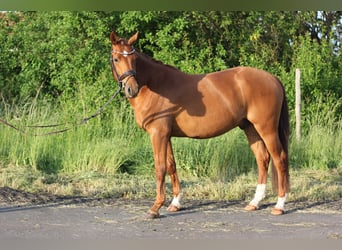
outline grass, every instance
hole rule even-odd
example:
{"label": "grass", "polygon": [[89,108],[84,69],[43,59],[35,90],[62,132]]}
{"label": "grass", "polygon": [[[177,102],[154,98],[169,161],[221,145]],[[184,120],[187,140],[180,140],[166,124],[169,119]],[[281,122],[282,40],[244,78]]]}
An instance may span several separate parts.
{"label": "grass", "polygon": [[[31,192],[46,192],[62,195],[77,195],[102,197],[149,198],[155,197],[155,182],[153,160],[150,143],[148,136],[136,126],[132,112],[127,106],[127,102],[123,102],[115,107],[115,112],[107,112],[84,125],[78,126],[64,134],[41,136],[23,135],[14,130],[0,125],[0,185]],[[197,140],[181,138],[173,138],[174,152],[185,198],[198,199],[249,200],[253,196],[257,178],[257,169],[254,157],[250,150],[244,134],[241,130],[235,129],[222,136],[206,140]],[[328,113],[322,117],[321,112],[317,114],[313,114],[308,127],[305,131],[300,142],[291,137],[290,142],[290,169],[292,190],[289,200],[325,200],[342,198],[342,120],[331,119],[332,115]],[[7,110],[4,114],[6,119],[17,125],[51,123],[61,122],[60,120],[79,121],[68,110],[56,112],[53,107],[46,106],[39,109],[35,107],[22,107],[17,110]],[[168,193],[170,197],[170,184],[168,179]],[[269,192],[273,202],[275,196]],[[30,133],[33,131],[23,127]]]}
{"label": "grass", "polygon": [[[113,174],[102,174],[95,172],[87,172],[80,174],[43,174],[38,171],[29,172],[28,168],[7,165],[0,168],[0,182],[3,186],[7,186],[16,189],[34,193],[39,192],[48,193],[57,195],[95,197],[102,198],[116,198],[137,199],[144,198],[153,200],[155,196],[155,182],[154,175],[133,175],[125,173]],[[184,199],[190,199],[201,200],[205,199],[212,200],[250,200],[254,194],[256,182],[256,175],[253,170],[246,174],[239,175],[233,181],[214,181],[207,177],[202,177],[190,176],[180,171],[180,176]],[[289,201],[313,201],[336,200],[342,198],[342,166],[329,171],[321,170],[299,169],[290,171],[291,179],[291,189]],[[277,195],[272,192],[269,185],[267,200],[274,202]],[[171,187],[169,179],[167,177],[167,198],[171,199]]]}

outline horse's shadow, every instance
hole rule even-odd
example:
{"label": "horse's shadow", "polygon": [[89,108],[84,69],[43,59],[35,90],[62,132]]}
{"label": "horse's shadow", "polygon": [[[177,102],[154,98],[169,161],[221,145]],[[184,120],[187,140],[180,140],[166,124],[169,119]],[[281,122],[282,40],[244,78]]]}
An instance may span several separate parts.
{"label": "horse's shadow", "polygon": [[[329,204],[332,204],[336,202],[336,200],[321,201],[309,202],[301,200],[295,200],[293,201],[288,201],[285,206],[285,214],[291,214],[310,209],[319,207],[323,205],[325,205],[329,206]],[[259,207],[259,210],[263,210],[274,207],[276,203],[265,203]]]}
{"label": "horse's shadow", "polygon": [[228,201],[204,200],[198,201],[200,200],[185,200],[182,207],[179,211],[175,212],[168,212],[160,216],[161,218],[166,217],[170,217],[181,216],[189,214],[193,214],[203,212],[207,212],[221,210],[228,209],[232,207],[236,207],[239,205],[243,206],[241,205],[245,202],[236,200],[232,201]]}
{"label": "horse's shadow", "polygon": [[31,210],[45,208],[49,208],[65,206],[73,205],[90,203],[98,199],[94,198],[76,197],[71,197],[67,196],[69,197],[61,197],[57,200],[42,202],[38,202],[28,203],[9,205],[11,204],[6,204],[3,206],[0,205],[0,214],[3,213],[21,211]]}
{"label": "horse's shadow", "polygon": [[286,210],[286,213],[289,214],[298,212],[306,210],[313,208],[319,207],[319,206],[332,204],[336,202],[336,200],[328,200],[326,201],[307,202],[303,201],[291,201],[286,204],[291,207],[289,208],[291,209]]}
{"label": "horse's shadow", "polygon": [[[137,200],[126,200],[115,195],[113,197],[105,198],[77,196],[63,196],[49,197],[49,200],[41,200],[41,201],[24,204],[18,204],[10,202],[8,203],[2,201],[3,207],[0,203],[0,213],[30,210],[49,207],[55,207],[73,205],[78,205],[101,206],[105,204],[115,206],[124,206],[131,202],[130,208],[131,206],[145,208],[152,204],[152,200],[145,199]],[[248,203],[243,200],[200,200],[188,199],[182,201],[183,205],[182,208],[176,212],[163,212],[160,217],[171,217],[204,212],[217,211],[219,210],[223,212],[226,210],[237,210],[244,211],[244,206]],[[286,203],[287,207],[286,214],[290,214],[318,207],[322,206],[322,205],[330,207],[335,205],[340,206],[340,203],[336,203],[336,200],[310,202],[303,200],[294,200]],[[24,196],[30,196],[35,194],[26,193],[21,191],[10,189],[10,190],[3,188],[0,190],[5,190],[5,194],[10,195],[14,193],[18,194],[19,193]],[[276,203],[265,203],[259,207],[260,211],[273,207]],[[165,204],[166,208],[170,203],[170,202]],[[4,196],[3,192],[2,196]]]}
{"label": "horse's shadow", "polygon": [[[207,212],[221,210],[223,213],[225,209],[230,210],[232,207],[238,211],[245,211],[244,206],[248,203],[242,200],[224,201],[218,201],[214,200],[202,201],[190,200],[185,202],[185,206],[177,212],[169,212],[165,214],[161,215],[161,217],[169,217],[180,216],[188,214],[199,213],[204,211]],[[314,202],[296,201],[291,201],[287,202],[288,210],[287,208],[285,214],[291,214],[322,206],[323,205],[327,205],[332,204],[336,202],[336,200],[331,200],[327,201],[318,201]],[[270,208],[274,207],[276,203],[265,203],[259,207],[258,211],[263,211]]]}

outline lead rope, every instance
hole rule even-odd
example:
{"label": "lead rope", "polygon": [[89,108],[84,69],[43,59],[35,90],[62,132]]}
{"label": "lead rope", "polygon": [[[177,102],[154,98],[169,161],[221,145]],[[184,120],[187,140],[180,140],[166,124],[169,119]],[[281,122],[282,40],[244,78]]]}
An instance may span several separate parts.
{"label": "lead rope", "polygon": [[[121,76],[119,76],[117,72],[113,61],[112,56],[110,58],[110,63],[112,71],[114,78],[117,78],[119,84],[119,88],[104,105],[93,114],[89,116],[84,118],[78,123],[75,126],[53,131],[47,133],[37,134],[30,134],[28,135],[39,136],[43,136],[55,134],[63,133],[76,127],[87,123],[90,119],[94,118],[103,112],[106,107],[113,101],[120,92],[122,88],[124,78],[134,76],[136,75],[136,71],[132,70],[126,72]],[[29,134],[25,131],[12,124],[5,120],[0,118],[0,123],[1,123],[25,135]],[[60,123],[62,124],[40,125],[36,125],[26,126],[24,127],[31,128],[47,128],[58,127],[66,125],[68,123]],[[136,51],[134,49],[129,53],[125,53],[128,55],[132,54]],[[121,52],[118,52],[114,51],[114,52],[119,53]],[[127,78],[126,83],[128,80]]]}
{"label": "lead rope", "polygon": [[[45,136],[55,134],[63,133],[76,127],[87,123],[90,119],[94,118],[102,113],[107,106],[113,101],[120,92],[121,90],[121,86],[119,86],[118,90],[114,93],[106,103],[94,113],[93,114],[89,116],[84,118],[74,126],[70,127],[45,133],[38,134],[34,133],[32,134],[25,131],[12,124],[5,120],[0,118],[0,123],[1,123],[25,135],[41,136]],[[31,128],[47,128],[58,127],[66,125],[68,123],[61,123],[61,124],[41,125],[36,125],[26,126],[24,127]]]}
{"label": "lead rope", "polygon": [[83,124],[87,123],[87,121],[97,116],[102,113],[105,108],[113,101],[120,92],[121,90],[121,84],[118,89],[104,105],[93,114],[90,116],[83,118],[80,124],[80,125]]}

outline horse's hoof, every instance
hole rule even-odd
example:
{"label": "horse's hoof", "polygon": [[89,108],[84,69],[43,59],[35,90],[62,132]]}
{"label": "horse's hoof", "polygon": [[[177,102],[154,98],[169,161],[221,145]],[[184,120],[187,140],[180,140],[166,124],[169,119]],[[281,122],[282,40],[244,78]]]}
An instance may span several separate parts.
{"label": "horse's hoof", "polygon": [[172,212],[176,212],[180,210],[180,208],[176,206],[171,204],[167,209],[167,211]]}
{"label": "horse's hoof", "polygon": [[284,210],[277,208],[273,208],[271,212],[272,215],[282,215],[286,212]]}
{"label": "horse's hoof", "polygon": [[160,216],[158,212],[157,213],[150,211],[148,211],[146,218],[149,219],[155,219],[160,217]]}
{"label": "horse's hoof", "polygon": [[258,210],[258,207],[254,205],[248,204],[245,208],[246,211],[254,211]]}

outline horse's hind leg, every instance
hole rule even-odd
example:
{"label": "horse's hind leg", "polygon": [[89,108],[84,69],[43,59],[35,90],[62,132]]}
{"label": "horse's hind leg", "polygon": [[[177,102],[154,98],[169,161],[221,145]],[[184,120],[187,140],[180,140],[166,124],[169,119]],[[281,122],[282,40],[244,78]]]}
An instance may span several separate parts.
{"label": "horse's hind leg", "polygon": [[277,129],[273,129],[270,127],[267,129],[261,130],[256,127],[264,141],[268,151],[272,159],[272,180],[274,187],[274,189],[278,191],[278,200],[276,205],[273,209],[271,213],[275,215],[280,215],[284,213],[285,202],[287,198],[287,194],[289,190],[289,185],[288,162],[288,158],[287,154],[284,149],[279,137]]}
{"label": "horse's hind leg", "polygon": [[180,210],[181,206],[180,202],[181,198],[181,189],[180,184],[176,170],[176,166],[172,149],[171,141],[168,142],[167,153],[167,163],[166,161],[167,170],[169,174],[171,181],[173,196],[173,197],[172,201],[167,210],[173,212]]}
{"label": "horse's hind leg", "polygon": [[258,168],[258,182],[255,193],[254,197],[251,201],[245,208],[246,210],[251,211],[257,210],[261,201],[265,198],[266,194],[266,185],[268,168],[270,160],[270,156],[264,143],[262,139],[251,123],[250,123],[243,129],[246,135],[251,148],[255,156]]}
{"label": "horse's hind leg", "polygon": [[273,189],[278,190],[278,199],[277,203],[273,209],[272,214],[276,215],[280,215],[284,213],[285,202],[287,198],[289,189],[289,184],[288,163],[287,154],[284,150],[277,134],[272,134],[264,138],[265,142],[268,149],[270,153],[272,158],[273,163],[272,161],[273,183],[277,186]]}

